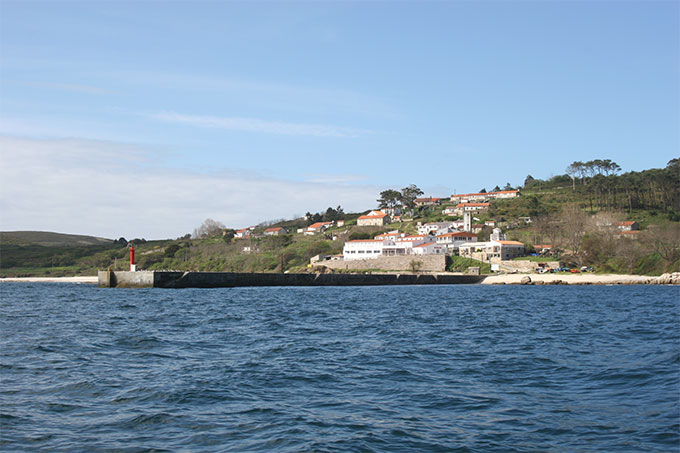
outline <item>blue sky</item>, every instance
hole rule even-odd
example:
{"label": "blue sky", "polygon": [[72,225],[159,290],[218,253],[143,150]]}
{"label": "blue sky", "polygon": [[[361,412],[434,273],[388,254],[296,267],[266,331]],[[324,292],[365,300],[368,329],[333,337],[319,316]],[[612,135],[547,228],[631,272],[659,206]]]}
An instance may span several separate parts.
{"label": "blue sky", "polygon": [[613,159],[626,171],[663,166],[680,151],[680,3],[674,1],[450,2],[177,2],[45,2],[0,0],[0,76],[1,228],[5,230],[34,229],[117,237],[172,238],[191,231],[209,216],[234,228],[340,205],[351,211],[373,208],[379,191],[415,183],[434,197],[523,182],[527,174],[542,178],[561,173],[573,160]]}

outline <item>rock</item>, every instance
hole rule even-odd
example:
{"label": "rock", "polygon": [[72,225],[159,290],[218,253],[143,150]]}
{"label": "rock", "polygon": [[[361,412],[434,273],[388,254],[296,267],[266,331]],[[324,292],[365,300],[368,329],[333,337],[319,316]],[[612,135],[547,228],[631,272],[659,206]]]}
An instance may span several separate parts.
{"label": "rock", "polygon": [[531,283],[532,282],[531,277],[527,276],[524,276],[520,281],[521,284],[526,285]]}

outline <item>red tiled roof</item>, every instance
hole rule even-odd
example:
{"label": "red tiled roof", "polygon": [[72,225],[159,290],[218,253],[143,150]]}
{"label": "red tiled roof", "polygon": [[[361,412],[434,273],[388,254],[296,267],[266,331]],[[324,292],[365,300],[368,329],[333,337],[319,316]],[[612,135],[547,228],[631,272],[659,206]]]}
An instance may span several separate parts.
{"label": "red tiled roof", "polygon": [[330,222],[318,222],[313,224],[308,227],[310,229],[316,229],[326,225],[330,225]]}
{"label": "red tiled roof", "polygon": [[472,237],[476,238],[478,234],[463,232],[451,232],[453,233],[448,233],[436,236],[439,237]]}
{"label": "red tiled roof", "polygon": [[265,230],[265,234],[267,232],[274,232],[283,230],[283,228],[281,227],[273,227]]}
{"label": "red tiled roof", "polygon": [[523,243],[516,241],[503,240],[499,241],[495,241],[505,245],[524,245]]}
{"label": "red tiled roof", "polygon": [[382,240],[370,239],[361,239],[359,240],[351,240],[346,242],[351,243],[357,243],[374,242],[383,242]]}
{"label": "red tiled roof", "polygon": [[429,243],[425,243],[415,246],[414,247],[414,248],[425,247],[431,245],[435,245],[435,243],[431,242]]}
{"label": "red tiled roof", "polygon": [[386,216],[387,216],[387,214],[380,212],[379,213],[364,215],[361,216],[357,219],[371,219],[382,218]]}
{"label": "red tiled roof", "polygon": [[623,221],[625,222],[620,222],[616,225],[625,226],[631,226],[637,222],[633,221]]}
{"label": "red tiled roof", "polygon": [[475,207],[487,207],[491,204],[487,203],[460,203],[455,207],[464,207],[468,206]]}

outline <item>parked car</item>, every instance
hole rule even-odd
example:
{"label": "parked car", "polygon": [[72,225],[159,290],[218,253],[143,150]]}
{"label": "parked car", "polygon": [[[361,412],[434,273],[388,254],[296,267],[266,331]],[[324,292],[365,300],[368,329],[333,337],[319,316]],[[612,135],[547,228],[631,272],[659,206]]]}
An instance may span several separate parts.
{"label": "parked car", "polygon": [[570,271],[568,272],[575,273],[580,273],[582,272],[578,269],[570,269]]}

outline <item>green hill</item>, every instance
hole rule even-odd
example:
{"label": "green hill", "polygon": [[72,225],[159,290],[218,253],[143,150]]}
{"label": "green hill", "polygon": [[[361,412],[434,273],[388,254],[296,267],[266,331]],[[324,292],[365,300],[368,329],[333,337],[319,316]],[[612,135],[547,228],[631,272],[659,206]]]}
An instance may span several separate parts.
{"label": "green hill", "polygon": [[14,245],[21,246],[38,245],[46,247],[59,247],[80,246],[101,245],[110,244],[114,241],[110,239],[89,236],[40,231],[10,231],[6,232],[0,232],[0,244],[5,245]]}

